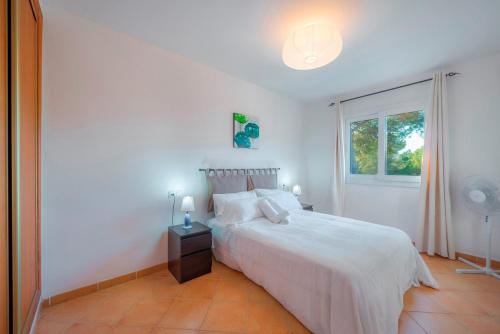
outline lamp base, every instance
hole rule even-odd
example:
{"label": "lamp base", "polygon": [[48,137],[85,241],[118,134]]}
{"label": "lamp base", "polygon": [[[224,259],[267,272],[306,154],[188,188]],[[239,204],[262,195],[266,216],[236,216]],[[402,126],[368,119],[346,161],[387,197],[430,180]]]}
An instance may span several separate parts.
{"label": "lamp base", "polygon": [[186,229],[190,229],[192,228],[191,219],[191,218],[188,212],[186,212],[184,218],[184,224],[183,228]]}

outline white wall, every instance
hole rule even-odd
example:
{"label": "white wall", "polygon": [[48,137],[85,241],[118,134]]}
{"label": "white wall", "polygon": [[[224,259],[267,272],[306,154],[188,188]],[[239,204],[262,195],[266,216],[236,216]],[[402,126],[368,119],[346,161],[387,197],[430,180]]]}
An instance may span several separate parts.
{"label": "white wall", "polygon": [[[444,71],[460,71],[462,75],[448,79],[450,119],[450,142],[452,213],[455,229],[456,245],[458,251],[480,256],[484,256],[484,228],[480,225],[481,217],[466,210],[460,198],[460,186],[465,176],[473,174],[490,175],[500,178],[500,154],[498,148],[500,141],[500,132],[498,128],[500,121],[500,53],[474,60],[451,64]],[[401,228],[414,238],[416,231],[416,218],[418,198],[418,189],[347,184],[346,216]],[[334,125],[336,116],[333,109],[326,107],[332,100],[320,100],[309,104],[307,108],[309,123],[306,129],[306,172],[308,187],[305,197],[308,201],[321,204],[317,208],[328,213],[332,213],[331,188],[323,183],[331,179],[332,163],[327,157],[333,150]],[[360,112],[368,108],[396,104],[406,100],[421,99],[429,92],[429,83],[407,88],[350,102],[344,104],[346,114]],[[371,87],[361,92],[353,92],[343,97],[350,97],[391,87],[429,77],[429,73],[417,77],[407,78],[375,87]],[[500,260],[500,219],[495,216],[494,220],[494,257]],[[316,153],[313,148],[321,142],[321,154]]]}
{"label": "white wall", "polygon": [[332,109],[326,106],[332,101],[318,101],[318,102],[310,104],[305,107],[304,118],[304,130],[306,134],[304,139],[306,178],[305,186],[302,187],[303,194],[302,198],[304,202],[310,203],[314,205],[314,211],[328,213],[332,213],[332,196],[331,187],[334,158],[332,154],[333,150],[334,136],[335,132],[333,126],[336,121],[336,116]]}
{"label": "white wall", "polygon": [[[302,156],[302,105],[296,102],[141,41],[60,11],[48,10],[44,19],[43,166],[43,204],[43,293],[44,297],[167,261],[165,232],[170,222],[170,203],[166,191],[180,189],[185,194],[194,194],[197,209],[193,219],[206,219],[206,183],[198,167],[281,167],[280,183],[303,183]],[[257,115],[261,122],[261,148],[257,150],[232,149],[232,115],[233,111]],[[175,223],[181,223],[178,199]]]}
{"label": "white wall", "polygon": [[[450,134],[451,138],[451,183],[452,211],[456,235],[457,248],[466,253],[483,256],[486,243],[484,224],[480,224],[483,218],[468,210],[460,200],[460,188],[465,177],[472,175],[490,175],[500,180],[500,53],[471,61],[454,64],[448,68],[462,73],[462,75],[449,81]],[[500,261],[500,216],[492,217],[493,225],[493,256]]]}

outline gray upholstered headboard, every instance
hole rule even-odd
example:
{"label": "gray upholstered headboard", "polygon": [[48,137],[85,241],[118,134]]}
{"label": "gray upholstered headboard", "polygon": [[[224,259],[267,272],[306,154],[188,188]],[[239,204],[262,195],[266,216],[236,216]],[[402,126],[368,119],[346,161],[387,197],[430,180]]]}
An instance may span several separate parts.
{"label": "gray upholstered headboard", "polygon": [[277,179],[280,168],[257,168],[243,169],[225,168],[223,169],[199,169],[199,171],[204,172],[208,181],[209,189],[208,212],[212,212],[214,208],[212,194],[223,193],[231,193],[252,190],[256,188],[275,189],[278,187],[278,183]]}

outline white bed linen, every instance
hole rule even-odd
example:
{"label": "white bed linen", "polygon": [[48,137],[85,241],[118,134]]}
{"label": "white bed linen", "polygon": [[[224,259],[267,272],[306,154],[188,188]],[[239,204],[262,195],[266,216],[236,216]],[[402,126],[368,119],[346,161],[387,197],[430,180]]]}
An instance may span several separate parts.
{"label": "white bed linen", "polygon": [[262,286],[314,333],[355,334],[384,334],[397,333],[398,321],[403,305],[403,296],[406,290],[420,282],[437,288],[436,282],[407,235],[398,229],[345,218],[301,210],[291,211],[291,223],[287,225],[274,224],[264,218],[258,218],[249,222],[227,225],[214,218],[209,221],[214,241],[214,254],[218,260],[243,273],[254,282]]}

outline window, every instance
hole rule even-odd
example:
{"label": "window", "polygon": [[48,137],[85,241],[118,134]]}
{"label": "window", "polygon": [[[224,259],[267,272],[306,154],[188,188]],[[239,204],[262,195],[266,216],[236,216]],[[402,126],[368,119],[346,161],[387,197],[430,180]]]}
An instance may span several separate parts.
{"label": "window", "polygon": [[348,182],[376,183],[388,183],[395,184],[399,182],[403,185],[418,184],[420,180],[424,138],[424,113],[422,108],[401,108],[346,120],[346,132],[348,136],[346,141],[348,156],[346,160],[346,166]]}

